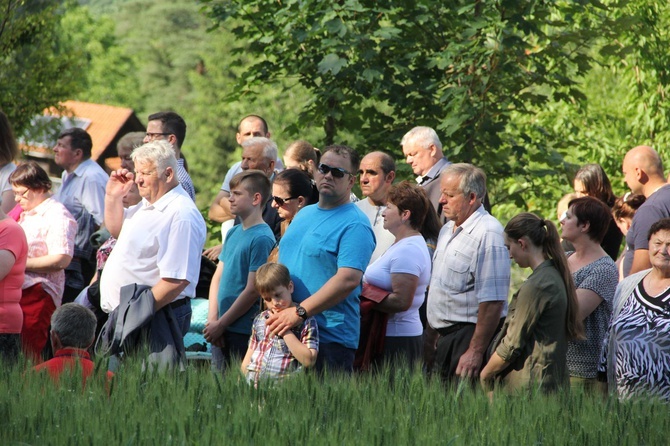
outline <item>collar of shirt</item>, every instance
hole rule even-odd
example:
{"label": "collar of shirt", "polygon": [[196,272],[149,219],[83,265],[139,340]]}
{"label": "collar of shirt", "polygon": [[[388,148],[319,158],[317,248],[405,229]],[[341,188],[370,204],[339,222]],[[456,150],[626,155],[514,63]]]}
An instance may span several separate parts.
{"label": "collar of shirt", "polygon": [[188,195],[180,184],[170,190],[164,195],[155,202],[153,204],[148,202],[144,197],[141,203],[142,208],[147,210],[151,209],[155,209],[162,212],[166,209],[171,202],[177,199],[178,195],[186,195],[190,199]]}
{"label": "collar of shirt", "polygon": [[53,200],[53,198],[49,197],[30,211],[23,211],[23,214],[33,216],[31,215],[43,216],[49,208],[50,200]]}

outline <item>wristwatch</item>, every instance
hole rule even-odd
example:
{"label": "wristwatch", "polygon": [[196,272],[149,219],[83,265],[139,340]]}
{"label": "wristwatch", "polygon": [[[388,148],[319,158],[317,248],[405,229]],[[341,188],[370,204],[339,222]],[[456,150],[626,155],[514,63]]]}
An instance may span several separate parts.
{"label": "wristwatch", "polygon": [[308,316],[306,309],[299,305],[296,308],[296,314],[304,320],[305,320],[309,317]]}

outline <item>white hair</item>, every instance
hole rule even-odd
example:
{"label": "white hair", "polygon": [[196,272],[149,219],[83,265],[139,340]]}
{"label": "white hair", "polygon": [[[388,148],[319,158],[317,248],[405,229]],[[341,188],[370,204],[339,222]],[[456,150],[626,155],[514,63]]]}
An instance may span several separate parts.
{"label": "white hair", "polygon": [[176,176],[177,162],[175,152],[171,144],[165,140],[155,140],[142,145],[131,152],[131,157],[134,163],[144,163],[149,162],[153,164],[159,176],[163,174],[166,171],[167,167],[171,167]]}
{"label": "white hair", "polygon": [[261,146],[263,150],[263,157],[264,157],[271,161],[276,161],[278,154],[278,149],[276,143],[270,139],[265,137],[252,137],[242,142],[242,148],[248,148]]}
{"label": "white hair", "polygon": [[401,141],[401,146],[404,146],[409,143],[413,142],[423,149],[427,149],[433,144],[441,153],[442,149],[442,144],[435,130],[429,127],[421,126],[416,126],[404,135]]}

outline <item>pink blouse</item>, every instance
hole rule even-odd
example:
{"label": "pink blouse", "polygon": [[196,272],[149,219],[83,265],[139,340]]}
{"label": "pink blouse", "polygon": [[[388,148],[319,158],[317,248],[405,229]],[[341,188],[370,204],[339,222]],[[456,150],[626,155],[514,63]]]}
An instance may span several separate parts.
{"label": "pink blouse", "polygon": [[[30,211],[24,211],[18,222],[25,231],[29,249],[28,254],[29,259],[47,255],[62,254],[73,256],[74,252],[74,242],[77,229],[77,223],[67,209],[60,203],[52,198],[48,198]],[[65,277],[64,269],[59,271],[46,273],[26,272],[23,287],[25,289],[42,282],[43,289],[52,297],[56,308],[60,306],[64,289]]]}
{"label": "pink blouse", "polygon": [[14,264],[6,276],[0,282],[0,333],[5,334],[15,334],[20,333],[22,327],[23,315],[19,302],[21,298],[25,267],[28,249],[25,235],[23,230],[15,221],[10,218],[6,218],[0,221],[0,250],[5,250],[11,253],[14,257]]}

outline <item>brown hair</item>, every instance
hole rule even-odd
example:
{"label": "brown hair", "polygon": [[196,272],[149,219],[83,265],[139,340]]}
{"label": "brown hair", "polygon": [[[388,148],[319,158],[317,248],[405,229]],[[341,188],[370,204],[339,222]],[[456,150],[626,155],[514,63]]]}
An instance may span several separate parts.
{"label": "brown hair", "polygon": [[633,194],[629,192],[624,195],[624,196],[617,198],[612,208],[612,214],[615,220],[619,220],[628,218],[632,219],[638,208],[645,202],[646,198],[643,194]]}
{"label": "brown hair", "polygon": [[551,260],[560,274],[566,289],[567,299],[566,332],[570,339],[583,339],[583,323],[577,319],[577,312],[578,308],[575,285],[567,263],[564,251],[560,243],[560,237],[556,227],[552,221],[543,219],[532,213],[521,213],[511,219],[503,230],[509,239],[518,240],[525,236],[533,245],[542,248],[545,258]]}
{"label": "brown hair", "polygon": [[9,178],[10,184],[14,186],[22,186],[34,191],[47,192],[51,191],[52,183],[48,176],[47,172],[35,161],[28,161],[18,165],[16,169],[12,173]]}
{"label": "brown hair", "polygon": [[426,240],[437,240],[441,226],[439,219],[423,188],[408,181],[404,181],[390,187],[388,194],[388,201],[398,207],[399,211],[410,211],[409,222],[412,228],[419,231]]}
{"label": "brown hair", "polygon": [[307,172],[311,176],[311,169],[309,165],[309,161],[313,162],[315,166],[318,165],[320,157],[320,151],[307,141],[301,140],[297,140],[288,145],[284,153],[287,157],[298,162],[300,170]]}
{"label": "brown hair", "polygon": [[589,223],[587,234],[591,240],[601,243],[608,229],[612,219],[609,207],[600,199],[589,196],[584,196],[570,201],[568,205],[568,209],[572,209],[572,213],[577,219],[580,224]]}
{"label": "brown hair", "polygon": [[609,179],[603,168],[598,164],[586,164],[578,170],[575,176],[575,180],[579,180],[583,184],[586,195],[599,199],[608,206],[613,206],[616,198],[613,192],[611,184]]}
{"label": "brown hair", "polygon": [[258,293],[261,295],[273,292],[278,286],[284,286],[288,288],[291,281],[290,273],[287,267],[282,264],[276,263],[267,263],[258,268],[255,275],[255,287]]}
{"label": "brown hair", "polygon": [[233,176],[230,182],[230,187],[231,191],[235,188],[242,187],[250,193],[253,194],[260,193],[262,200],[261,208],[266,204],[271,194],[271,184],[265,173],[259,170],[252,170],[243,171]]}

